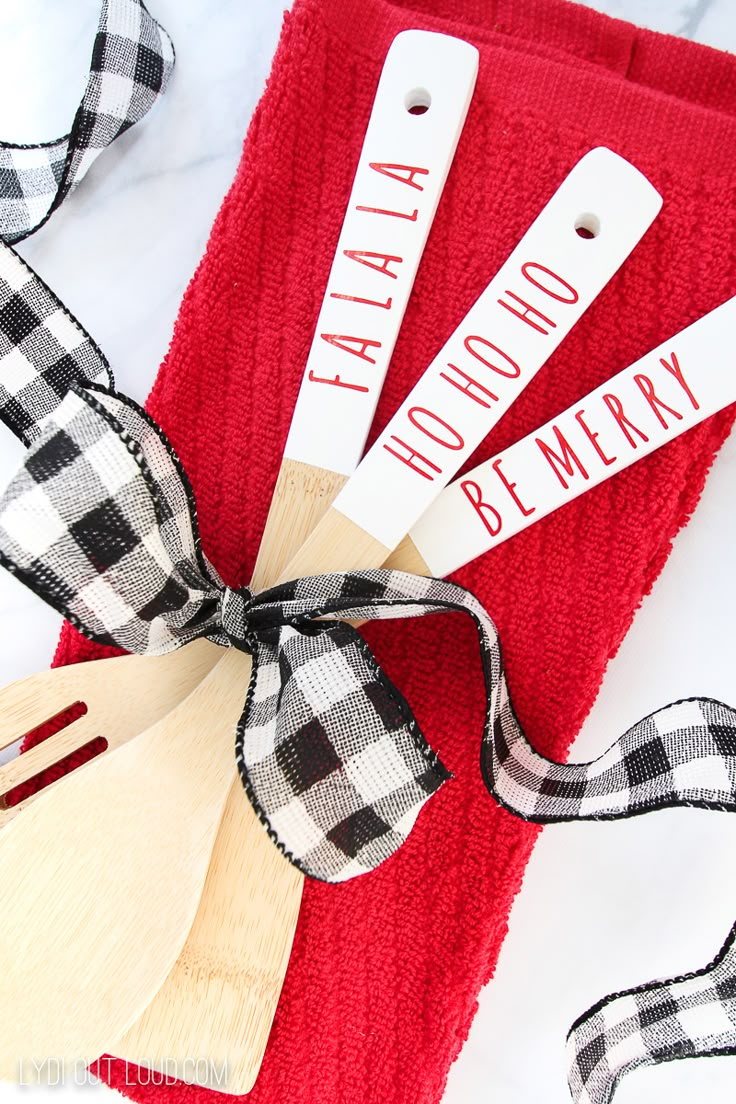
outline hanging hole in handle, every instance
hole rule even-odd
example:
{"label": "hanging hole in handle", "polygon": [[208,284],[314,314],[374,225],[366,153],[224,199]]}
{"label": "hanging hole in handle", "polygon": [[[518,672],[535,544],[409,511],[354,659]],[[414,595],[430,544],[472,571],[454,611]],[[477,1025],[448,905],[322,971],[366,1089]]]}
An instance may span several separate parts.
{"label": "hanging hole in handle", "polygon": [[431,104],[431,93],[425,88],[419,87],[413,89],[406,94],[405,99],[405,106],[408,113],[415,115],[423,115],[428,111]]}
{"label": "hanging hole in handle", "polygon": [[596,238],[600,232],[600,220],[595,214],[588,212],[579,216],[575,222],[575,231],[578,236],[586,240],[590,240]]}

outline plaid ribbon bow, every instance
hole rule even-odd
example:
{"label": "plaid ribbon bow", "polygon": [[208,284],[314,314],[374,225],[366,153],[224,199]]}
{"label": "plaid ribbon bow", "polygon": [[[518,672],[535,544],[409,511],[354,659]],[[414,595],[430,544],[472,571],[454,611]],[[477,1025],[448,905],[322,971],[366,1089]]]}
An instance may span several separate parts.
{"label": "plaid ribbon bow", "polygon": [[307,875],[336,882],[374,868],[401,846],[428,798],[450,775],[423,737],[405,701],[378,666],[361,635],[344,621],[420,616],[445,611],[467,611],[478,631],[488,704],[480,761],[489,792],[516,815],[539,822],[624,817],[663,805],[686,804],[736,809],[736,713],[725,705],[703,699],[675,703],[637,724],[594,764],[555,764],[537,754],[525,738],[510,701],[496,628],[477,598],[453,583],[390,571],[347,572],[304,578],[257,594],[227,587],[202,552],[191,488],[177,456],[161,430],[134,402],[96,383],[72,383],[66,396],[43,421],[21,469],[0,500],[0,561],[90,638],[143,655],[161,655],[203,636],[223,645],[233,645],[253,654],[252,674],[236,742],[237,764],[248,795],[275,842]]}
{"label": "plaid ribbon bow", "polygon": [[83,177],[102,150],[147,113],[165,90],[174,65],[173,45],[167,33],[151,16],[141,0],[104,0],[93,48],[87,84],[69,133],[51,142],[22,145],[0,142],[0,238],[12,243],[27,237],[42,225]]}
{"label": "plaid ribbon bow", "polygon": [[176,455],[160,429],[135,403],[98,385],[73,383],[66,397],[50,415],[0,502],[0,561],[88,637],[143,655],[161,655],[202,636],[253,654],[253,666],[236,743],[237,763],[245,788],[274,841],[307,875],[336,882],[376,867],[404,841],[424,803],[450,775],[424,739],[402,697],[382,672],[359,633],[337,618],[412,616],[433,608],[435,592],[463,593],[450,585],[389,572],[346,573],[304,579],[260,593],[226,587],[202,552],[190,486]]}

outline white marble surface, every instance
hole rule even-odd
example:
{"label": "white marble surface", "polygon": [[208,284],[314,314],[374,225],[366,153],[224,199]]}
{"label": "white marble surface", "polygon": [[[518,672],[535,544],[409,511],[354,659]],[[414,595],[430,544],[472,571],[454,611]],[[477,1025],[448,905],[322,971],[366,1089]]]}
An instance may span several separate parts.
{"label": "white marble surface", "polygon": [[[573,1018],[604,993],[654,977],[698,968],[716,952],[736,916],[736,818],[694,811],[671,811],[621,824],[567,826],[545,831],[532,857],[494,980],[483,993],[470,1037],[450,1076],[444,1104],[486,1104],[493,1099],[518,1104],[567,1104],[564,1037]],[[214,7],[203,0],[151,0],[151,7],[174,37],[178,69],[164,105],[99,159],[82,187],[21,251],[87,325],[107,352],[122,390],[144,399],[167,345],[181,294],[202,252],[211,222],[235,169],[247,123],[265,80],[280,24],[282,0],[220,0]],[[640,715],[680,695],[700,693],[735,700],[736,641],[731,630],[736,604],[732,567],[736,533],[732,496],[736,478],[736,440],[732,437],[718,458],[693,522],[678,538],[670,562],[607,673],[600,697],[572,752],[577,760],[594,756]],[[79,99],[99,8],[98,0],[3,0],[0,4],[0,135],[15,141],[45,140],[65,131]],[[736,1058],[674,1063],[629,1077],[616,1095],[617,1104],[733,1103],[736,1093]],[[46,666],[55,645],[58,619],[4,573],[0,577],[0,684]],[[590,5],[622,18],[736,51],[736,5],[730,0],[597,0]],[[43,1090],[0,1085],[0,1104],[18,1098],[109,1096],[105,1086],[68,1085]],[[0,434],[0,479],[11,471],[22,450]]]}

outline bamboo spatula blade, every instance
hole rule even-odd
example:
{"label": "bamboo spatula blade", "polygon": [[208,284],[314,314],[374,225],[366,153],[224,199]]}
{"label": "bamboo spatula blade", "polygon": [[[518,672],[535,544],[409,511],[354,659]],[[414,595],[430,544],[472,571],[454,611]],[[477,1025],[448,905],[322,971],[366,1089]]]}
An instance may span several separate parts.
{"label": "bamboo spatula blade", "polygon": [[[211,673],[197,689],[203,709],[208,708],[209,723],[195,728],[187,724],[187,700],[146,732],[96,762],[90,763],[68,776],[63,787],[51,788],[2,832],[0,850],[3,922],[0,949],[0,1077],[17,1079],[20,1061],[41,1063],[50,1058],[61,1064],[97,1059],[122,1021],[130,1023],[161,986],[191,927],[232,776],[232,719],[242,702],[242,678],[249,661],[237,653],[222,660],[238,674],[228,685]],[[191,758],[197,759],[198,770],[191,770]]]}

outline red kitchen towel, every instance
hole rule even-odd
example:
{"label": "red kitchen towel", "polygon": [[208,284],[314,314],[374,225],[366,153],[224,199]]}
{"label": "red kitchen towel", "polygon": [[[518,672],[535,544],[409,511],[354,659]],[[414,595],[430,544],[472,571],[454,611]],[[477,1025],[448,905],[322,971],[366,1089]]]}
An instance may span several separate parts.
{"label": "red kitchen towel", "polygon": [[[484,457],[511,443],[736,291],[736,58],[617,22],[564,0],[413,0],[413,8],[387,0],[298,0],[286,20],[270,80],[249,131],[241,165],[181,309],[171,346],[148,405],[174,442],[195,487],[205,550],[231,585],[250,577],[292,410],[384,55],[395,33],[410,26],[439,30],[473,41],[481,53],[479,83],[394,357],[376,423],[383,424],[578,158],[594,145],[606,145],[635,163],[664,195],[664,210],[630,260],[482,447]],[[253,1104],[421,1104],[438,1100],[474,1016],[478,991],[493,973],[509,912],[538,830],[496,807],[482,784],[478,763],[482,715],[482,683],[473,628],[455,616],[369,628],[379,659],[409,699],[427,736],[456,777],[431,802],[404,848],[376,872],[340,886],[307,883],[292,959]],[[674,536],[695,507],[710,463],[733,420],[733,410],[718,416],[463,570],[457,580],[473,589],[499,625],[515,707],[530,739],[545,754],[562,758],[594,701],[604,670],[666,559]],[[106,1076],[133,1100],[194,1100],[207,1092],[193,1086],[133,1084],[133,1071],[113,1062]],[[65,664],[101,653],[67,628],[55,661]],[[603,748],[619,733],[601,733]]]}

